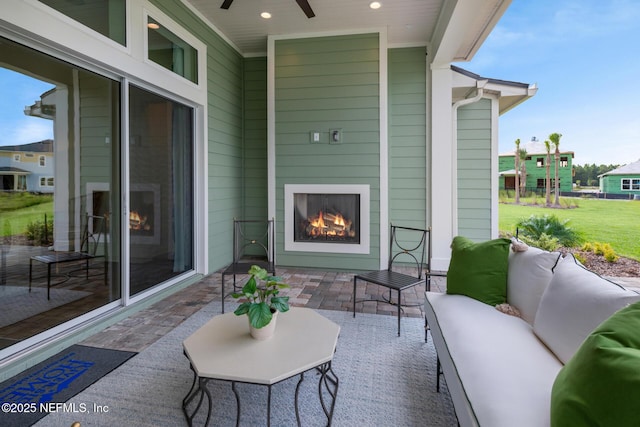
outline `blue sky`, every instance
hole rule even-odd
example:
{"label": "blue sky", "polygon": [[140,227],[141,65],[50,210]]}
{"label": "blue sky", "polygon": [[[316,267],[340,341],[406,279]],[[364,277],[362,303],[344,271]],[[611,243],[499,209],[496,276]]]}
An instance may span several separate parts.
{"label": "blue sky", "polygon": [[53,138],[53,121],[40,118],[26,116],[23,111],[25,106],[33,105],[35,101],[40,100],[40,95],[52,88],[51,84],[0,67],[0,113],[0,145],[19,145]]}
{"label": "blue sky", "polygon": [[[471,62],[455,64],[482,76],[538,85],[537,95],[500,117],[500,152],[512,151],[517,137],[524,143],[534,136],[543,141],[553,132],[561,133],[560,149],[575,152],[574,164],[625,164],[640,159],[640,15],[640,0],[513,0],[511,5]],[[24,144],[52,137],[52,121],[28,117],[23,114],[23,107],[34,103],[42,93],[51,88],[49,84],[29,78],[17,78],[17,74],[0,68],[0,141],[0,145]]]}
{"label": "blue sky", "polygon": [[543,141],[553,132],[561,133],[560,149],[575,152],[574,164],[626,164],[640,159],[640,0],[513,0],[511,5],[471,62],[455,64],[481,76],[538,85],[538,91],[535,96],[500,117],[500,153],[514,150],[517,137],[524,143],[534,136]]}

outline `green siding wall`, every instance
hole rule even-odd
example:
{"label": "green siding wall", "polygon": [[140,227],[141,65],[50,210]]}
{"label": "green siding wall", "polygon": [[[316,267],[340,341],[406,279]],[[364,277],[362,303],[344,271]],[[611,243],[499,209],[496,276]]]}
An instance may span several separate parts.
{"label": "green siding wall", "polygon": [[622,179],[629,180],[630,183],[635,182],[640,179],[640,174],[629,174],[627,175],[607,175],[600,178],[600,191],[604,193],[621,194],[627,194],[631,198],[633,198],[633,195],[640,195],[640,190],[627,189],[623,190],[622,187]]}
{"label": "green siding wall", "polygon": [[214,272],[232,261],[232,226],[234,217],[242,217],[243,213],[243,142],[243,58],[214,31],[180,3],[173,0],[153,0],[154,4],[207,45],[208,123],[208,139],[207,143],[208,155],[208,201],[209,227],[207,239],[209,247],[209,270]]}
{"label": "green siding wall", "polygon": [[485,98],[479,101],[459,108],[457,126],[457,163],[458,171],[457,184],[458,194],[457,198],[458,206],[458,234],[479,241],[491,239],[491,101]]}
{"label": "green siding wall", "polygon": [[244,183],[243,206],[245,219],[267,219],[268,213],[268,206],[267,195],[268,191],[267,174],[267,66],[266,57],[244,59],[244,162],[243,166],[244,174]]}
{"label": "green siding wall", "polygon": [[388,51],[389,123],[389,217],[391,223],[412,227],[425,227],[427,223],[426,211],[427,179],[428,172],[426,138],[426,70],[425,49],[415,48],[392,49]]}
{"label": "green siding wall", "polygon": [[[537,161],[540,157],[546,163],[546,153],[530,153],[530,159],[525,161],[526,169],[526,186],[529,191],[537,188],[544,193],[544,185],[537,187],[539,179],[545,180],[546,174],[546,167],[537,167]],[[572,165],[573,153],[561,153],[560,158],[567,158],[567,166],[562,166],[559,168],[560,192],[572,192],[573,170]],[[515,170],[515,160],[513,155],[501,155],[499,158],[499,171]],[[552,190],[553,192],[553,182],[555,171],[555,164],[556,164],[553,145],[552,148],[550,163],[550,173]],[[499,181],[499,189],[505,189],[505,178],[501,177]]]}
{"label": "green siding wall", "polygon": [[[379,45],[378,34],[357,35],[283,40],[275,42],[276,198],[276,241],[277,261],[279,265],[300,266],[339,269],[366,269],[377,268],[379,255],[379,127]],[[357,255],[284,251],[283,201],[285,184],[308,184],[370,184],[371,210],[371,250],[369,255]],[[329,129],[340,128],[343,132],[343,143],[329,145]],[[322,132],[320,143],[310,144],[310,131]]]}

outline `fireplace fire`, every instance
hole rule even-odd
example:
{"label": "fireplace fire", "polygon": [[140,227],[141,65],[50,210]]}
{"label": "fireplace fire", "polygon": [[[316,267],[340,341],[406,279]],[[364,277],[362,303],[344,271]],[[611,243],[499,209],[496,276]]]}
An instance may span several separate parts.
{"label": "fireplace fire", "polygon": [[314,242],[359,243],[359,195],[355,194],[294,194],[295,210],[294,216],[296,225],[295,241]]}
{"label": "fireplace fire", "polygon": [[317,216],[308,217],[305,229],[306,234],[311,237],[329,236],[336,237],[355,237],[355,230],[352,229],[353,221],[349,220],[345,220],[341,213],[334,214],[328,213],[324,214],[321,210]]}
{"label": "fireplace fire", "polygon": [[142,236],[153,235],[154,231],[154,212],[155,208],[154,203],[155,196],[153,191],[131,191],[131,204],[132,208],[129,214],[129,228],[132,235],[138,235]]}
{"label": "fireplace fire", "polygon": [[152,225],[147,215],[141,215],[136,211],[131,211],[129,217],[129,226],[130,230],[137,231],[152,231]]}

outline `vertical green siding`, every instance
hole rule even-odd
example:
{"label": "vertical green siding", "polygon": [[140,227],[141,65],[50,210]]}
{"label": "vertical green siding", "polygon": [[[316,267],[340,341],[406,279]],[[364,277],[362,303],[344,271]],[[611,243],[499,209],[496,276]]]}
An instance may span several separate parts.
{"label": "vertical green siding", "polygon": [[[367,269],[377,267],[379,255],[379,190],[380,130],[379,87],[379,45],[378,34],[355,35],[287,40],[280,40],[275,43],[276,187],[276,247],[278,264],[341,269]],[[369,255],[324,254],[284,251],[283,201],[285,184],[308,184],[370,184],[371,210],[371,250]],[[334,128],[343,129],[343,140],[342,144],[329,144],[329,130]],[[310,131],[322,132],[320,143],[310,144]]]}
{"label": "vertical green siding", "polygon": [[207,45],[207,58],[199,58],[207,60],[208,108],[208,139],[207,143],[208,159],[208,220],[209,270],[214,271],[230,263],[232,258],[232,225],[234,217],[242,217],[243,193],[242,189],[243,177],[243,59],[239,53],[181,3],[170,0],[153,0],[154,4],[184,28],[188,30]]}
{"label": "vertical green siding", "polygon": [[491,101],[487,99],[482,99],[478,102],[458,108],[457,135],[457,163],[458,175],[457,179],[458,225],[458,234],[479,241],[491,239]]}
{"label": "vertical green siding", "polygon": [[[87,183],[100,183],[111,184],[112,176],[112,145],[104,142],[106,137],[112,138],[112,112],[113,106],[106,101],[110,100],[113,88],[110,82],[104,78],[96,78],[89,73],[81,72],[78,76],[80,87],[78,91],[80,99],[79,111],[80,115],[80,142],[80,190],[81,194],[85,194]],[[85,207],[81,212],[87,212]]]}
{"label": "vertical green siding", "polygon": [[390,49],[388,53],[389,123],[389,215],[391,223],[413,227],[423,227],[427,224],[426,211],[426,179],[428,171],[426,147],[426,64],[424,48]]}

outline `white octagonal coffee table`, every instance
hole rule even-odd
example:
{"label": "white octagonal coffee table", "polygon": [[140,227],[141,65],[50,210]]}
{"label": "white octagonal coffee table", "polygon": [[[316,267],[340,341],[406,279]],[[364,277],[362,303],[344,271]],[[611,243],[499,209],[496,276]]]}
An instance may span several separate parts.
{"label": "white octagonal coffee table", "polygon": [[[340,326],[311,309],[305,308],[293,307],[287,312],[278,314],[276,331],[273,337],[265,341],[258,341],[250,336],[247,316],[237,316],[231,312],[216,316],[184,341],[183,348],[194,374],[193,386],[183,400],[183,410],[190,426],[206,395],[208,410],[205,426],[211,419],[212,397],[207,387],[207,382],[211,380],[219,380],[231,382],[237,405],[236,426],[240,423],[240,400],[234,384],[245,383],[268,386],[267,409],[267,425],[270,425],[271,405],[271,386],[296,375],[300,375],[295,394],[295,407],[297,423],[301,426],[298,405],[298,390],[306,372],[315,368],[321,373],[319,388],[319,398],[329,426],[331,425],[339,381],[331,367],[332,358],[335,351],[340,330]],[[198,404],[190,415],[187,407],[198,396]],[[331,398],[331,402],[327,404],[324,399],[323,387]]]}

